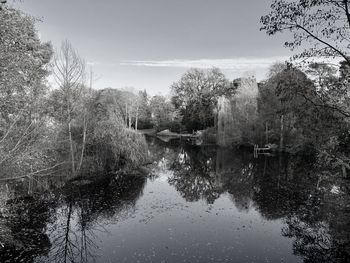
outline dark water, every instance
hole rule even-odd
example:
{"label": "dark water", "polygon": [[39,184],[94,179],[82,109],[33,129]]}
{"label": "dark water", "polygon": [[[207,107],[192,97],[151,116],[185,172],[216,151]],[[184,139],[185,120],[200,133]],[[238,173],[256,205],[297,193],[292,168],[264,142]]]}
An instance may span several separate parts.
{"label": "dark water", "polygon": [[96,182],[84,181],[61,188],[65,182],[64,178],[45,178],[0,184],[0,262],[350,262],[350,227],[349,184],[346,180],[336,177],[323,177],[324,171],[316,167],[313,160],[303,157],[260,157],[255,160],[250,152],[225,150],[212,147],[200,147],[180,146],[173,142],[165,143],[150,139],[149,150],[155,160],[150,176],[122,176],[112,179],[103,179]]}

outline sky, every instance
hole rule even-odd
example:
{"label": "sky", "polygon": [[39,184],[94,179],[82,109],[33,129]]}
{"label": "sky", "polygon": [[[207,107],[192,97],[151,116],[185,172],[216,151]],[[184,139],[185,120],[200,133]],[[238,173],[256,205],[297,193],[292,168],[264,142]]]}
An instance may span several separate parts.
{"label": "sky", "polygon": [[92,69],[95,75],[94,88],[100,89],[109,87],[116,88],[133,87],[137,90],[146,90],[151,94],[168,94],[170,85],[181,78],[182,74],[192,67],[207,69],[215,66],[221,68],[228,78],[233,79],[243,76],[254,75],[258,81],[265,78],[268,68],[273,62],[286,60],[290,55],[290,51],[282,46],[286,39],[286,35],[268,36],[263,32],[259,31],[260,25],[259,21],[261,16],[268,13],[272,0],[94,0],[24,0],[15,2],[15,7],[42,20],[36,24],[42,41],[51,41],[55,49],[59,48],[62,41],[68,39]]}

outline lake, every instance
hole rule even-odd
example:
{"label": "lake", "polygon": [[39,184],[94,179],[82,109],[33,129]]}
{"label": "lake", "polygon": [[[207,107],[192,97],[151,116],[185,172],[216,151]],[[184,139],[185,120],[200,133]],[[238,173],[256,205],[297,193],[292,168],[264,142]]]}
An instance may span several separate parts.
{"label": "lake", "polygon": [[282,155],[274,156],[261,155],[256,159],[251,151],[222,149],[212,146],[190,146],[175,141],[163,142],[155,138],[148,139],[149,153],[154,161],[148,176],[134,175],[109,175],[95,181],[84,180],[65,185],[66,176],[6,182],[0,183],[0,262],[198,262],[346,262],[350,257],[350,208],[349,181],[338,177],[326,176],[327,172],[311,157]]}

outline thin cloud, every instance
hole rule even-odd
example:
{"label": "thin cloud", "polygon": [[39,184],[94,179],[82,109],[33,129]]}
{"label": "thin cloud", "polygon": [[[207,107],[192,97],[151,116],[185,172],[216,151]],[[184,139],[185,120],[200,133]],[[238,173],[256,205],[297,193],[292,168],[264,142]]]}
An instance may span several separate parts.
{"label": "thin cloud", "polygon": [[197,68],[206,69],[216,67],[225,70],[242,71],[258,69],[264,69],[268,67],[275,62],[288,60],[288,57],[269,57],[267,58],[243,58],[221,59],[209,59],[187,60],[182,60],[178,59],[170,60],[130,60],[122,61],[119,65],[126,66],[154,67],[164,67],[189,68]]}

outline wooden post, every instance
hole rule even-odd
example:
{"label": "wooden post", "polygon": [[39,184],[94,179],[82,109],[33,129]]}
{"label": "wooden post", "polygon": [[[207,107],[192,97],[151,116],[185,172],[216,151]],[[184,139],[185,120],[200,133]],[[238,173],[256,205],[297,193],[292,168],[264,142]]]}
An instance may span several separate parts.
{"label": "wooden post", "polygon": [[256,144],[254,144],[254,158],[257,158],[258,156],[258,145]]}

